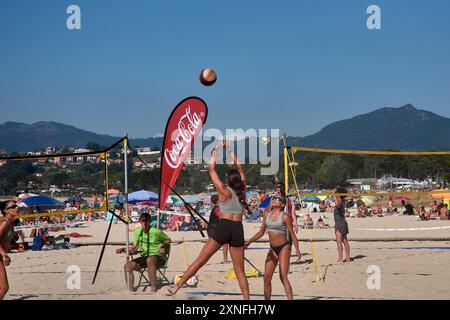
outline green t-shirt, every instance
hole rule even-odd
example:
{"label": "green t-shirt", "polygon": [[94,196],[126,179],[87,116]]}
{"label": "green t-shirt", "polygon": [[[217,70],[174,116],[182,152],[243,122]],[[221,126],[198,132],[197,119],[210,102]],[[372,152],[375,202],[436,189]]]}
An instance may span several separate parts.
{"label": "green t-shirt", "polygon": [[142,256],[161,256],[165,261],[167,258],[167,253],[161,255],[159,251],[165,241],[170,239],[163,231],[155,227],[150,227],[149,232],[145,234],[142,227],[138,227],[134,232],[134,244],[139,244],[139,249],[138,249]]}

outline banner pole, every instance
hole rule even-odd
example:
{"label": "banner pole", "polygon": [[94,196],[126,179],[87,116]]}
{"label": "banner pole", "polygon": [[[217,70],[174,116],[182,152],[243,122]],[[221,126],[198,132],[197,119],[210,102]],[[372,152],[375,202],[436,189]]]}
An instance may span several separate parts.
{"label": "banner pole", "polygon": [[[125,216],[124,218],[126,222],[129,222],[128,201],[128,158],[127,153],[128,149],[127,147],[128,141],[127,134],[125,134],[123,150],[124,154],[124,188],[125,198],[124,202],[125,210]],[[126,250],[126,264],[129,260],[129,247],[130,243],[129,236],[129,225],[125,223]],[[130,276],[128,272],[126,273],[127,281],[127,288],[131,287],[129,286]]]}

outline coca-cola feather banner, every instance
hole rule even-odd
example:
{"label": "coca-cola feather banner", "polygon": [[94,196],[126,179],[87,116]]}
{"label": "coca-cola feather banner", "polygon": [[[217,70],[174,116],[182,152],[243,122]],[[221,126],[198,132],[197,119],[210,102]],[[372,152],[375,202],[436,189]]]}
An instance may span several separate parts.
{"label": "coca-cola feather banner", "polygon": [[163,142],[161,160],[161,175],[159,201],[159,209],[163,209],[172,188],[173,187],[196,138],[206,122],[208,111],[206,103],[201,99],[197,97],[188,97],[179,103],[172,112],[167,123]]}

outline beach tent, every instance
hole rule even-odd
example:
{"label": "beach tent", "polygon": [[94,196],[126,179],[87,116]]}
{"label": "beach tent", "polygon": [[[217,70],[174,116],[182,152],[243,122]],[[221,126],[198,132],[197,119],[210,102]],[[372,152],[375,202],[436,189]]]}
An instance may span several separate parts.
{"label": "beach tent", "polygon": [[436,190],[432,190],[435,192],[443,192],[441,193],[435,194],[431,194],[431,195],[433,198],[441,200],[450,199],[450,190],[442,189],[438,189]]}

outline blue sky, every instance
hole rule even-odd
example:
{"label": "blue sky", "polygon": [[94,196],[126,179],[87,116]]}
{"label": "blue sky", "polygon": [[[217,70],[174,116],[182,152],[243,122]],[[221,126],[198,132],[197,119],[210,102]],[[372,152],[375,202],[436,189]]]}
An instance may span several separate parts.
{"label": "blue sky", "polygon": [[[0,122],[15,121],[30,123],[45,120],[58,121],[96,132],[119,136],[126,132],[132,137],[149,137],[162,132],[171,109],[183,98],[193,95],[201,96],[209,106],[208,128],[279,128],[290,135],[302,136],[314,133],[329,123],[384,107],[393,107],[411,103],[418,107],[450,118],[450,0],[392,0],[388,1],[296,0],[267,1],[255,0],[153,0],[149,1],[51,0],[2,0],[0,4]],[[382,30],[371,31],[366,28],[367,8],[371,3],[381,7]],[[66,9],[72,3],[81,7],[81,30],[67,30],[66,25]],[[213,87],[203,87],[198,80],[199,71],[206,66],[214,67],[219,79]]]}

